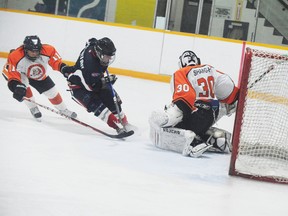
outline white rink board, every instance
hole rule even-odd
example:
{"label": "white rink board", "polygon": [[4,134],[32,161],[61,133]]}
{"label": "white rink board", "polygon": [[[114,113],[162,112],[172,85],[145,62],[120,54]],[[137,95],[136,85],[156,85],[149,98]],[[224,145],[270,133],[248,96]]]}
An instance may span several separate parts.
{"label": "white rink board", "polygon": [[[9,52],[10,49],[17,47],[23,42],[25,36],[36,34],[40,37],[43,43],[48,43],[55,46],[64,60],[75,62],[80,52],[89,38],[94,37],[98,38],[107,37],[111,38],[115,43],[117,50],[117,56],[115,61],[112,66],[116,68],[155,74],[166,74],[171,75],[178,67],[178,57],[187,49],[193,50],[200,58],[202,62],[212,65],[223,72],[228,73],[237,82],[241,60],[242,42],[240,41],[215,39],[215,38],[204,36],[198,36],[191,34],[180,33],[123,25],[80,19],[76,19],[43,14],[33,14],[4,11],[0,10],[0,25],[1,29],[0,36],[0,40],[4,43],[0,43],[0,52]],[[287,53],[287,51],[262,47],[266,50],[279,53]]]}

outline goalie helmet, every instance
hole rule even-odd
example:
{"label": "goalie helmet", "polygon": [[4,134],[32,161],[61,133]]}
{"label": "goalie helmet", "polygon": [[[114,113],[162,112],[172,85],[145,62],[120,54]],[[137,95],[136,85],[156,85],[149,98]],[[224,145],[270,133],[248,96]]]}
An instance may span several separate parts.
{"label": "goalie helmet", "polygon": [[98,58],[99,58],[101,65],[106,66],[110,65],[115,59],[116,48],[115,48],[114,44],[110,38],[104,37],[104,38],[97,40],[97,41],[94,47]]}
{"label": "goalie helmet", "polygon": [[200,65],[201,63],[200,58],[197,57],[195,53],[189,50],[188,50],[184,52],[183,53],[179,58],[179,67],[182,68],[189,66],[191,66]]}
{"label": "goalie helmet", "polygon": [[[24,48],[25,56],[32,61],[34,61],[40,56],[40,52],[42,48],[41,40],[40,39],[38,36],[34,35],[35,36],[26,36],[23,43]],[[35,55],[31,56],[27,53],[29,52],[27,51],[38,52],[38,54],[34,56]]]}

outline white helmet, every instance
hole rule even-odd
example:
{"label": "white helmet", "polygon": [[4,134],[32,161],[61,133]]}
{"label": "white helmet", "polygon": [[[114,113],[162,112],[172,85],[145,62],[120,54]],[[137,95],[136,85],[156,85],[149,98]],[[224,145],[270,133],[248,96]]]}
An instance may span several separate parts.
{"label": "white helmet", "polygon": [[184,52],[183,53],[179,58],[179,67],[182,68],[187,66],[191,66],[200,65],[201,63],[200,58],[197,57],[195,53],[189,50],[188,50]]}

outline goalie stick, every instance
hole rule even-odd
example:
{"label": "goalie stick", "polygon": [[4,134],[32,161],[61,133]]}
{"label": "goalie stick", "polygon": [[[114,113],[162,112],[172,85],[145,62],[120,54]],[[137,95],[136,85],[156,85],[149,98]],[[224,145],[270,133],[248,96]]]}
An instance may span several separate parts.
{"label": "goalie stick", "polygon": [[28,98],[24,98],[25,100],[35,104],[45,109],[62,116],[77,123],[81,125],[89,128],[99,133],[108,137],[118,139],[122,139],[130,136],[134,134],[134,131],[128,131],[130,132],[123,131],[125,132],[116,135],[110,134],[107,133],[90,125],[75,118],[70,117],[64,114],[59,111],[44,105],[38,103]]}

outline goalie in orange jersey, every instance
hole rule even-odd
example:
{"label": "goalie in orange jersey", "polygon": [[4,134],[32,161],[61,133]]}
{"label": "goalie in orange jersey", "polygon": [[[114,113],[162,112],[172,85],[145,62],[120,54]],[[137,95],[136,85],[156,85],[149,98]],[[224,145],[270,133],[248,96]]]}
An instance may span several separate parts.
{"label": "goalie in orange jersey", "polygon": [[37,119],[41,118],[42,115],[36,104],[23,99],[26,97],[34,102],[35,100],[30,87],[31,86],[41,94],[43,93],[56,108],[62,113],[68,116],[75,118],[77,117],[77,113],[68,110],[64,102],[53,81],[47,73],[48,67],[47,69],[48,64],[53,70],[60,71],[66,65],[62,61],[62,59],[54,47],[47,44],[42,44],[38,36],[32,35],[34,36],[26,36],[22,45],[16,49],[11,50],[8,56],[7,62],[4,66],[2,74],[8,82],[8,87],[13,93],[13,97],[20,102],[24,101],[30,110],[31,114]]}
{"label": "goalie in orange jersey", "polygon": [[193,51],[187,50],[179,57],[179,63],[180,69],[175,72],[171,79],[172,99],[172,103],[163,110],[153,111],[149,119],[150,127],[150,137],[153,143],[158,147],[163,149],[175,151],[181,153],[185,156],[198,157],[209,149],[224,152],[231,150],[231,144],[230,142],[231,134],[224,130],[212,127],[215,122],[225,115],[229,116],[235,111],[236,107],[239,89],[235,85],[232,79],[227,75],[217,70],[209,64],[201,64],[200,60]]}

